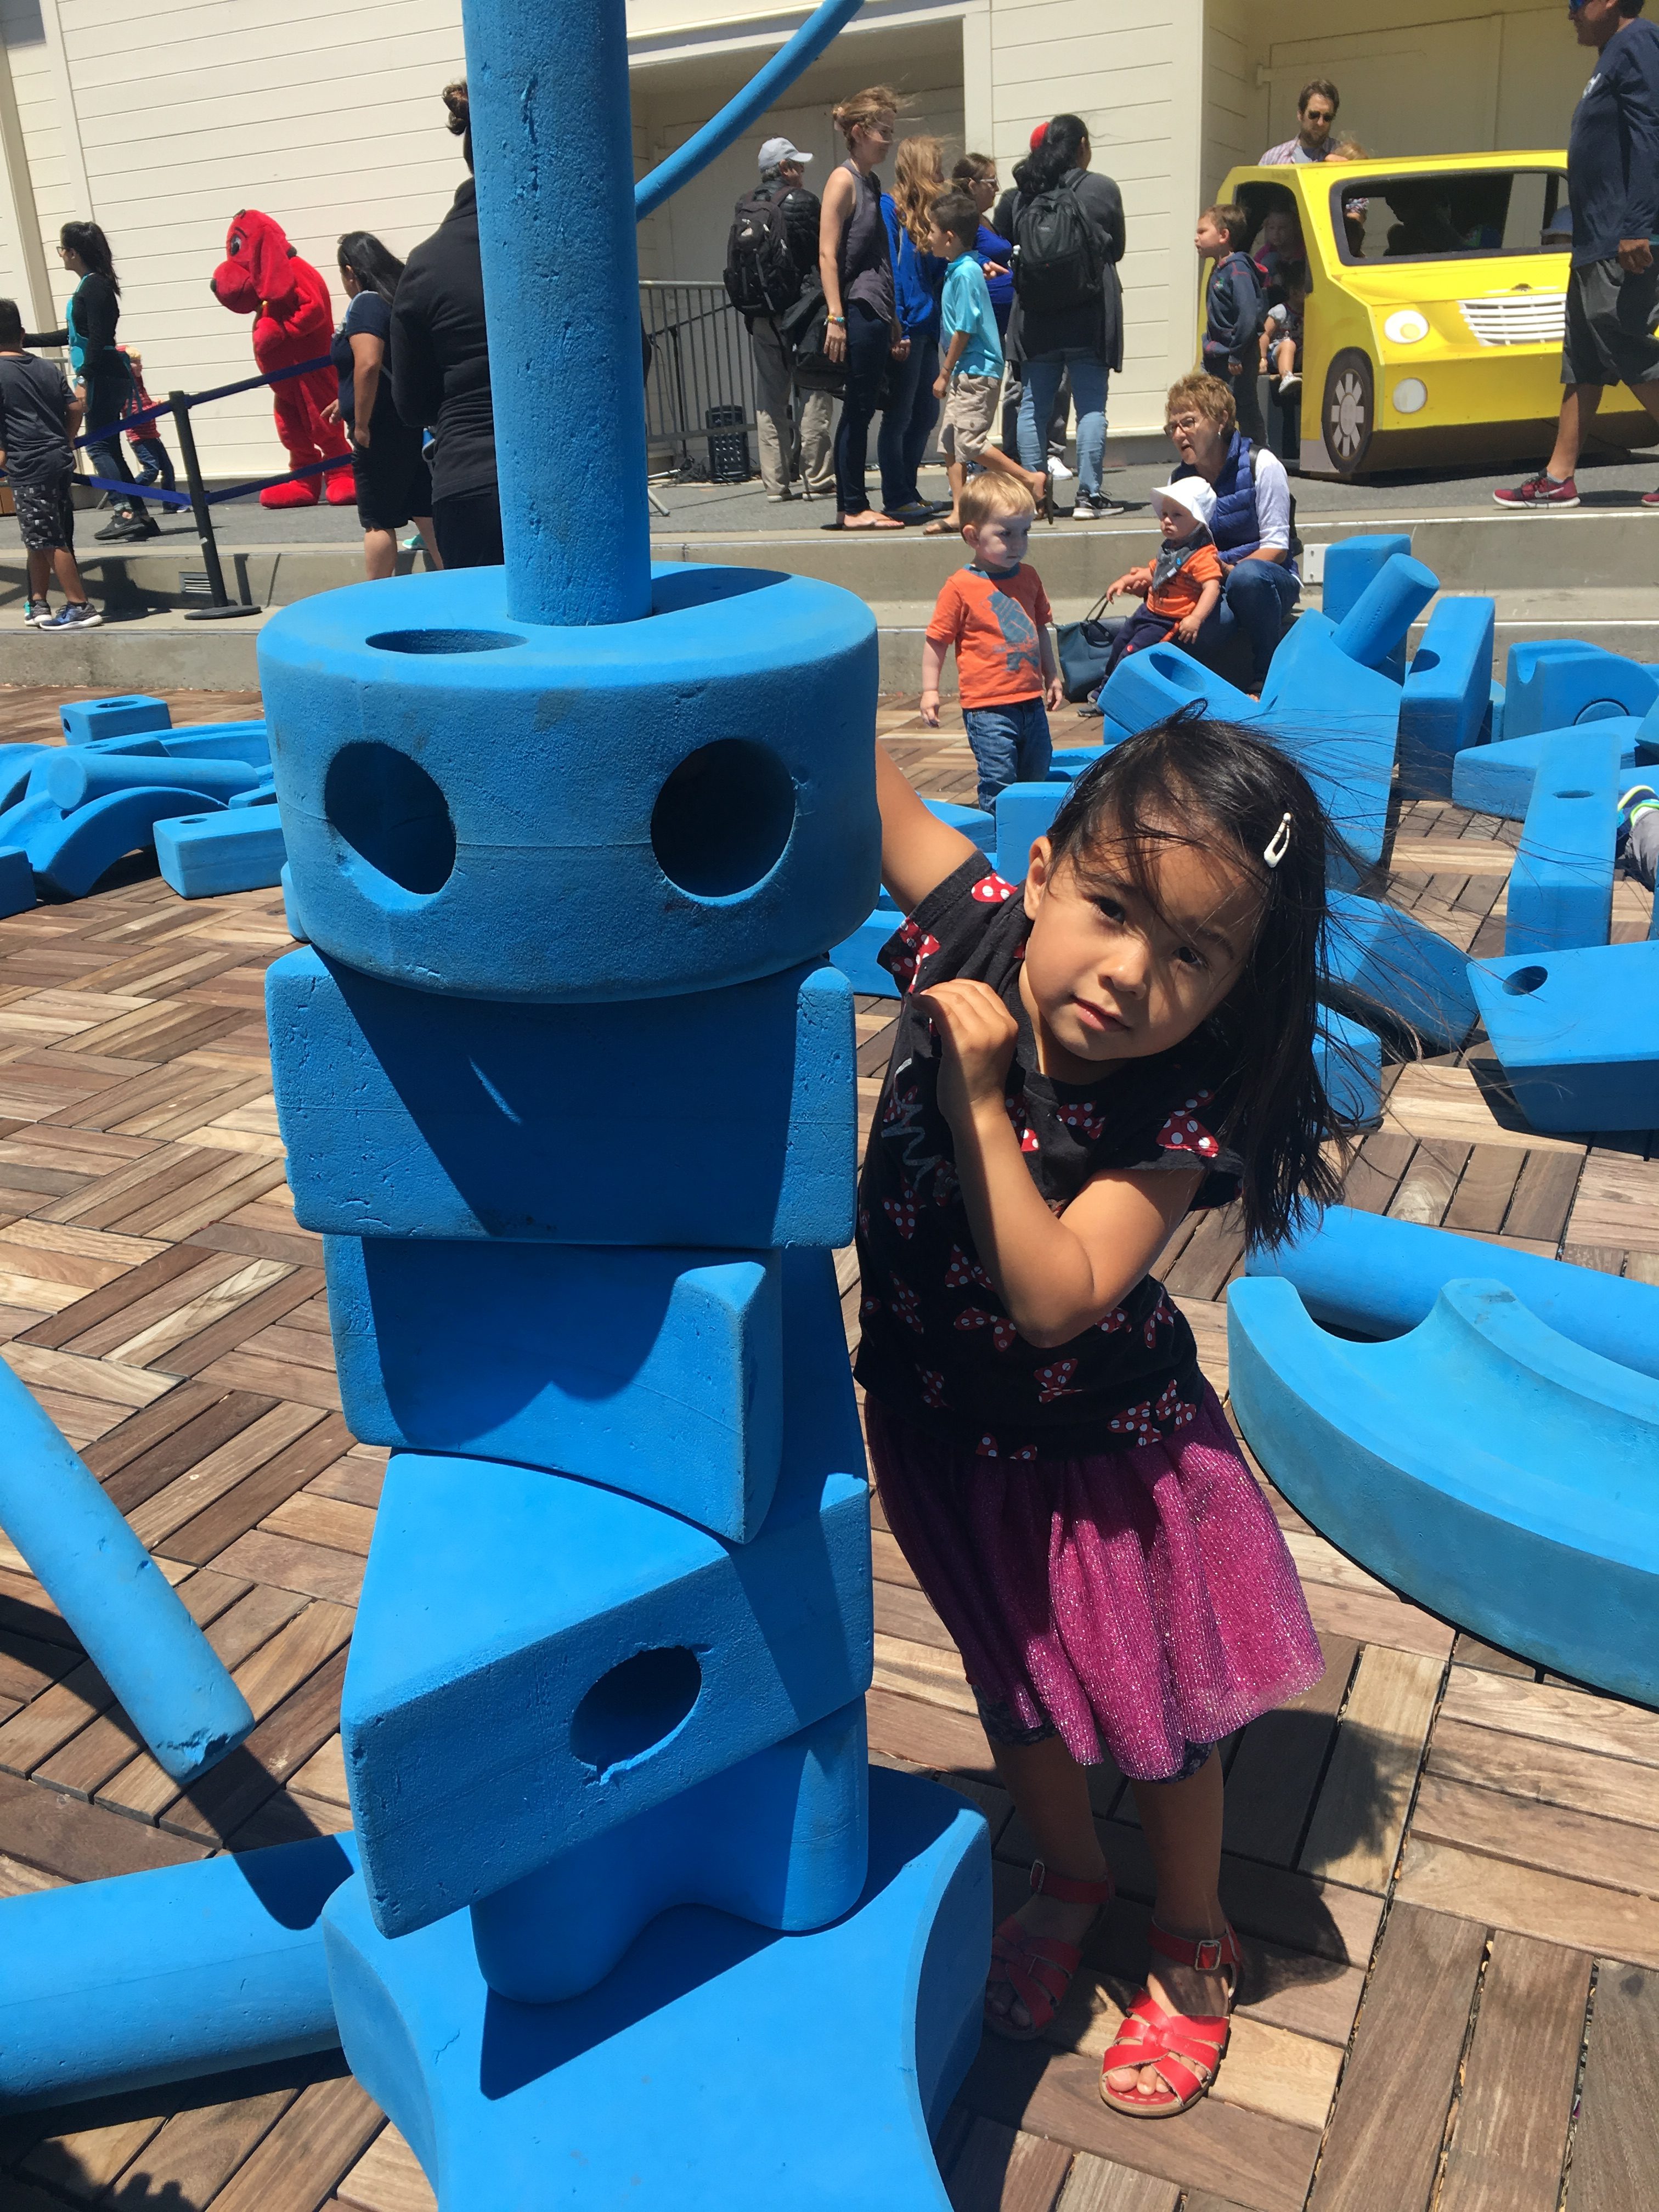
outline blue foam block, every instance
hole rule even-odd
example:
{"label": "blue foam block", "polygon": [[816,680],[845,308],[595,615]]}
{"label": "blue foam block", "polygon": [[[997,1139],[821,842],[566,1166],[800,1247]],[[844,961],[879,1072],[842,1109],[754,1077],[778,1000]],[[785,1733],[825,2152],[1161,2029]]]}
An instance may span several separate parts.
{"label": "blue foam block", "polygon": [[1050,776],[1064,776],[1069,781],[1074,781],[1104,757],[1110,746],[1100,744],[1086,746],[1055,748],[1051,755]]}
{"label": "blue foam block", "polygon": [[1228,1333],[1231,1401],[1246,1441],[1274,1484],[1314,1527],[1369,1571],[1449,1621],[1552,1670],[1649,1705],[1659,1703],[1659,1649],[1651,1631],[1659,1605],[1659,1510],[1652,1475],[1659,1459],[1659,1382],[1576,1346],[1530,1314],[1499,1280],[1474,1279],[1451,1282],[1419,1328],[1389,1342],[1362,1345],[1330,1336],[1315,1324],[1288,1282],[1243,1279],[1230,1287]]}
{"label": "blue foam block", "polygon": [[1380,1039],[1374,1032],[1333,1009],[1321,1011],[1315,1042],[1315,1062],[1334,1113],[1343,1123],[1356,1128],[1375,1128],[1382,1119]]}
{"label": "blue foam block", "polygon": [[0,814],[0,842],[27,852],[32,841],[45,833],[55,831],[64,821],[62,811],[43,793],[27,793]]}
{"label": "blue foam block", "polygon": [[1464,750],[1455,757],[1450,793],[1455,805],[1509,819],[1522,821],[1528,811],[1538,769],[1547,753],[1559,764],[1564,744],[1572,748],[1568,755],[1577,780],[1583,780],[1581,770],[1605,761],[1604,744],[1613,739],[1619,747],[1615,782],[1627,782],[1638,758],[1659,757],[1659,748],[1650,754],[1638,740],[1644,725],[1635,716],[1621,716],[1517,738],[1509,738]]}
{"label": "blue foam block", "polygon": [[[1322,593],[1322,610],[1334,624],[1341,622],[1393,555],[1410,556],[1412,544],[1410,533],[1365,533],[1331,542],[1325,546]],[[1403,678],[1403,653],[1391,672]]]}
{"label": "blue foam block", "polygon": [[527,2005],[559,2002],[594,1987],[611,1972],[642,1928],[663,1911],[684,1905],[706,1905],[763,1927],[794,1933],[823,1926],[855,1905],[868,1874],[868,1759],[864,1706],[859,1699],[826,1719],[576,1849],[471,1908],[478,1968],[496,1994]]}
{"label": "blue foam block", "polygon": [[493,1995],[479,1972],[465,1915],[393,1942],[376,1932],[361,1883],[344,1886],[326,1908],[325,1938],[341,2038],[353,2073],[404,2134],[447,2212],[518,2212],[547,2200],[556,2176],[570,2201],[697,2212],[949,2212],[929,2142],[978,2047],[991,1917],[990,1863],[983,1820],[960,1799],[921,1778],[877,1768],[870,1775],[870,1871],[856,1909],[819,1933],[780,1936],[708,1908],[683,1907],[653,1921],[611,1976],[589,1994],[557,2006],[522,2006]]}
{"label": "blue foam block", "polygon": [[[525,1243],[459,1245],[414,1239],[327,1237],[325,1248],[330,1316],[345,1420],[364,1443],[510,1460],[600,1481],[741,1541],[757,1532],[773,1498],[781,1450],[784,1299],[780,1256]],[[433,1358],[433,1316],[445,1314],[443,1358]],[[794,1282],[795,1302],[816,1308],[810,1285]]]}
{"label": "blue foam block", "polygon": [[[1262,690],[1258,715],[1263,732],[1303,769],[1354,865],[1334,854],[1329,879],[1342,884],[1380,861],[1383,848],[1402,690],[1389,675],[1349,657],[1339,646],[1334,628],[1323,614],[1304,612],[1277,650]],[[1400,586],[1408,600],[1421,586],[1408,573]],[[1386,570],[1377,586],[1390,582]]]}
{"label": "blue foam block", "polygon": [[1506,710],[1506,692],[1504,684],[1494,680],[1490,688],[1488,711],[1485,728],[1486,742],[1501,742],[1508,734],[1505,724]]}
{"label": "blue foam block", "polygon": [[1560,1133],[1650,1129],[1659,1124],[1659,939],[1470,963],[1470,975],[1483,1023],[1522,1112],[1535,1130]]}
{"label": "blue foam block", "polygon": [[1283,1274],[1319,1321],[1367,1336],[1397,1336],[1425,1321],[1446,1282],[1480,1273],[1503,1281],[1540,1321],[1584,1348],[1659,1378],[1659,1288],[1441,1230],[1338,1205],[1330,1208],[1297,1238],[1275,1250],[1253,1246],[1245,1257],[1249,1274]]}
{"label": "blue foam block", "polygon": [[1587,720],[1646,714],[1659,698],[1659,682],[1651,668],[1595,645],[1572,639],[1519,641],[1510,647],[1506,665],[1504,731],[1506,738],[1517,738]]}
{"label": "blue foam block", "polygon": [[1455,755],[1479,742],[1490,713],[1495,602],[1486,598],[1444,598],[1434,608],[1405,678],[1400,719],[1398,751],[1401,797],[1450,797]]}
{"label": "blue foam block", "polygon": [[24,798],[34,769],[50,759],[60,749],[35,744],[0,744],[0,819]]}
{"label": "blue foam block", "polygon": [[1395,551],[1384,561],[1339,620],[1327,605],[1322,617],[1334,623],[1334,643],[1347,659],[1399,682],[1404,647],[1411,624],[1439,588],[1434,573],[1407,554]]}
{"label": "blue foam block", "polygon": [[273,806],[277,803],[273,783],[264,782],[254,786],[231,797],[227,805],[233,810],[245,810],[252,807]]}
{"label": "blue foam block", "polygon": [[202,724],[130,736],[91,740],[93,752],[188,761],[198,758],[241,761],[253,767],[269,769],[270,748],[266,721],[260,718],[236,721]]}
{"label": "blue foam block", "polygon": [[890,902],[881,904],[848,937],[832,949],[830,957],[833,964],[845,975],[852,990],[857,994],[897,998],[902,995],[898,983],[876,957],[901,925],[899,916]]}
{"label": "blue foam block", "polygon": [[996,834],[995,821],[992,815],[981,810],[939,799],[927,799],[923,802],[936,819],[960,831],[988,854],[994,848]]}
{"label": "blue foam block", "polygon": [[59,721],[66,744],[79,746],[96,738],[164,730],[172,726],[168,702],[160,698],[134,695],[66,703],[59,708]]}
{"label": "blue foam block", "polygon": [[1412,1030],[1434,1052],[1455,1051],[1463,1044],[1477,1018],[1466,957],[1457,946],[1398,908],[1334,888],[1328,894],[1328,923],[1322,953],[1321,994],[1331,1005],[1365,1022],[1384,1021]]}
{"label": "blue foam block", "polygon": [[66,898],[84,896],[108,869],[128,853],[153,848],[155,823],[186,811],[210,811],[220,804],[212,795],[186,789],[146,787],[118,791],[93,800],[53,823],[45,821],[27,839],[26,848],[36,877]]}
{"label": "blue foam block", "polygon": [[245,762],[206,757],[185,761],[79,748],[57,750],[45,763],[34,783],[67,813],[109,793],[143,787],[172,787],[208,793],[222,802],[254,786],[258,772]]}
{"label": "blue foam block", "polygon": [[1103,717],[1103,736],[1105,745],[1195,706],[1209,717],[1249,723],[1259,719],[1260,707],[1250,696],[1176,647],[1160,643],[1124,657],[1106,683],[1098,697]]}
{"label": "blue foam block", "polygon": [[308,942],[298,917],[293,890],[291,871],[285,863],[281,871],[279,879],[283,893],[284,920],[290,935],[296,942],[302,944]]}
{"label": "blue foam block", "polygon": [[192,898],[276,887],[280,882],[285,851],[282,823],[273,806],[237,808],[234,799],[226,810],[205,816],[186,816],[155,823],[155,848],[159,872],[180,897]]}
{"label": "blue foam block", "polygon": [[342,1733],[356,1833],[378,1925],[400,1934],[470,1904],[849,1703],[868,1686],[873,1663],[866,1474],[844,1349],[828,1328],[835,1287],[829,1255],[801,1255],[819,1276],[819,1305],[785,1381],[783,1462],[770,1514],[750,1543],[738,1546],[634,1499],[569,1478],[477,1460],[398,1454],[391,1460],[377,1516],[342,1702]]}
{"label": "blue foam block", "polygon": [[21,848],[0,843],[0,918],[31,908],[36,902],[33,872],[26,852]]}
{"label": "blue foam block", "polygon": [[[555,1007],[483,1003],[404,991],[329,963],[308,949],[280,958],[267,972],[267,1007],[278,1114],[301,1224],[324,1233],[765,1248],[790,1243],[837,1247],[851,1241],[856,1140],[853,994],[836,969],[800,969],[724,991],[636,1005]],[[616,1082],[589,1085],[585,1070],[613,1070]],[[313,927],[309,890],[301,886],[307,931]]]}
{"label": "blue foam block", "polygon": [[38,2109],[291,2058],[338,2045],[319,1917],[326,1899],[355,1873],[356,1850],[350,1835],[314,1838],[264,1850],[15,1896],[0,1904],[0,2112]]}
{"label": "blue foam block", "polygon": [[1031,845],[1046,834],[1071,787],[1065,782],[1048,781],[1041,782],[1017,783],[1006,787],[996,797],[996,872],[1012,883],[1022,884],[1027,876]]}
{"label": "blue foam block", "polygon": [[247,1704],[182,1602],[101,1486],[11,1369],[0,1363],[0,1523],[98,1667],[159,1763],[175,1781],[187,1781],[208,1770],[248,1733],[254,1719]]}
{"label": "blue foam block", "polygon": [[502,569],[452,570],[325,593],[280,610],[259,636],[259,660],[293,878],[313,943],[335,959],[422,991],[504,1000],[579,1001],[655,999],[748,980],[821,955],[867,914],[878,884],[879,843],[872,739],[878,675],[875,619],[853,594],[803,577],[692,563],[655,568],[651,618],[554,630],[509,618]]}
{"label": "blue foam block", "polygon": [[1564,736],[1546,745],[1509,878],[1504,943],[1505,956],[1607,945],[1610,931],[1615,845],[1619,818],[1615,795],[1621,741],[1614,735],[1598,740],[1592,729],[1583,739]]}

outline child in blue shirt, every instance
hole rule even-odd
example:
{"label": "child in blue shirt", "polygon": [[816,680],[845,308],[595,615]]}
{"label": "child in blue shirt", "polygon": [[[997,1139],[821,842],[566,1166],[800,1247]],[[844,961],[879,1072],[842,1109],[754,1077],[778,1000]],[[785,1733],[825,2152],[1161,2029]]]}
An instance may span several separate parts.
{"label": "child in blue shirt", "polygon": [[1052,522],[1054,509],[1050,481],[1045,471],[1028,471],[989,442],[1002,384],[1004,356],[985,276],[974,254],[980,214],[971,195],[955,189],[943,192],[933,204],[930,248],[948,260],[941,304],[941,337],[946,347],[933,391],[945,403],[939,435],[952,496],[951,514],[927,526],[923,535],[955,534],[960,531],[960,499],[972,466],[1012,476],[1024,484],[1039,510]]}

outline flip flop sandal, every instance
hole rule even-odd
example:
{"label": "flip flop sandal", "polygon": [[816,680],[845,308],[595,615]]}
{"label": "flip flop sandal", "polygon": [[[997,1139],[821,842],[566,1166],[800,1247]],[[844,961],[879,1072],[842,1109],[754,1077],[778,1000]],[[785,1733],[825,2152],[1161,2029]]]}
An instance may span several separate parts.
{"label": "flip flop sandal", "polygon": [[[1218,2016],[1187,2016],[1167,2012],[1146,1990],[1130,2008],[1103,2059],[1099,2095],[1111,2110],[1134,2118],[1158,2118],[1183,2113],[1209,2093],[1231,2039],[1231,2013],[1243,1956],[1230,1923],[1222,1936],[1190,1940],[1174,1936],[1153,1921],[1148,1939],[1153,1951],[1200,1972],[1224,1971],[1231,1976],[1228,2014]],[[1120,2093],[1109,2087],[1107,2075],[1121,2068],[1155,2068],[1163,2078],[1164,2094]]]}
{"label": "flip flop sandal", "polygon": [[[1025,1929],[1016,1914],[1008,1917],[994,1932],[989,1982],[1006,1982],[1028,2014],[1030,2025],[1022,2027],[986,2005],[983,2016],[985,2028],[1009,2040],[1025,2041],[1036,2039],[1053,2019],[1081,1964],[1082,1944],[1036,1935]],[[1031,1891],[1068,1903],[1094,1903],[1098,1908],[1084,1942],[1115,1893],[1110,1874],[1100,1881],[1079,1881],[1052,1875],[1040,1859],[1030,1867]]]}

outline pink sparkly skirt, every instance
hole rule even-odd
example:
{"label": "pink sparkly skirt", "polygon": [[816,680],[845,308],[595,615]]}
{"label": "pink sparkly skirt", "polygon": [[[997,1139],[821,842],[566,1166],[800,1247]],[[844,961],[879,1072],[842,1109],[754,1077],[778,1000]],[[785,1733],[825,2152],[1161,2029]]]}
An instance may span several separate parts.
{"label": "pink sparkly skirt", "polygon": [[1164,1780],[1190,1770],[1189,1746],[1213,1743],[1316,1682],[1324,1664],[1294,1566],[1272,1512],[1239,1451],[1212,1390],[1206,1387],[1195,1419],[1171,1439],[1075,1459],[1014,1462],[985,1459],[866,1401],[867,1436],[881,1502],[892,1534],[957,1645],[981,1701],[1003,1709],[1024,1731],[1051,1726],[1079,1764],[1098,1764],[1108,1753],[1131,1779]]}

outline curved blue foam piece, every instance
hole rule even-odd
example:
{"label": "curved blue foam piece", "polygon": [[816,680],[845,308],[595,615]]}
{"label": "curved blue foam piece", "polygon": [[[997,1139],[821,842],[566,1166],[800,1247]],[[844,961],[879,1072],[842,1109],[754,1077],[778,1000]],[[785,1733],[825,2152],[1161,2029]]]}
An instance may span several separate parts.
{"label": "curved blue foam piece", "polygon": [[262,781],[233,796],[228,803],[231,810],[245,810],[251,807],[269,806],[276,805],[276,797],[273,781]]}
{"label": "curved blue foam piece", "polygon": [[1103,757],[1111,748],[1109,743],[1097,745],[1055,748],[1051,754],[1050,776],[1062,776],[1068,781],[1073,781]]}
{"label": "curved blue foam piece", "polygon": [[0,842],[0,918],[31,908],[36,902],[33,871],[24,849]]}
{"label": "curved blue foam piece", "polygon": [[147,787],[118,791],[92,800],[54,825],[45,825],[28,839],[27,848],[36,876],[64,897],[83,897],[110,867],[129,852],[153,848],[155,822],[188,811],[216,810],[220,802],[210,793],[179,787]]}
{"label": "curved blue foam piece", "polygon": [[1659,1123],[1659,939],[1529,955],[1470,963],[1469,973],[1483,1023],[1522,1112],[1535,1130],[1556,1133],[1650,1129]]}
{"label": "curved blue foam piece", "polygon": [[324,1904],[356,1871],[355,1842],[348,1834],[310,1838],[263,1850],[15,1896],[0,1904],[0,2112],[18,2112],[110,2095],[331,2049],[338,2043],[321,1925]]}
{"label": "curved blue foam piece", "polygon": [[1576,769],[1604,757],[1600,748],[1610,739],[1618,744],[1617,780],[1627,781],[1638,758],[1659,757],[1659,747],[1650,752],[1642,740],[1644,722],[1634,716],[1619,716],[1464,748],[1453,763],[1450,795],[1456,805],[1515,821],[1525,818],[1537,774],[1547,751],[1559,762],[1563,741],[1573,749],[1569,756]]}
{"label": "curved blue foam piece", "polygon": [[1496,602],[1488,598],[1443,598],[1433,609],[1405,677],[1399,727],[1398,756],[1402,797],[1450,797],[1455,762],[1460,750],[1477,744],[1490,716]]}
{"label": "curved blue foam piece", "polygon": [[41,792],[27,793],[0,815],[0,842],[28,851],[33,840],[57,828],[63,821],[62,811]]}
{"label": "curved blue foam piece", "polygon": [[259,636],[259,656],[292,878],[313,945],[362,971],[426,992],[507,1000],[576,1001],[656,998],[743,981],[821,954],[868,913],[878,882],[879,829],[870,766],[878,665],[874,617],[851,593],[804,578],[694,563],[655,568],[652,619],[558,629],[515,622],[507,613],[501,570],[453,570],[398,580],[396,599],[369,583],[283,608]]}
{"label": "curved blue foam piece", "polygon": [[1321,1009],[1316,1036],[1314,1053],[1316,1066],[1334,1112],[1341,1121],[1355,1128],[1376,1128],[1382,1120],[1380,1038],[1371,1030],[1334,1009]]}
{"label": "curved blue foam piece", "polygon": [[240,761],[204,757],[185,761],[82,748],[58,750],[44,766],[44,775],[38,787],[67,813],[110,793],[146,787],[171,788],[206,793],[222,802],[254,786],[257,771]]}
{"label": "curved blue foam piece", "polygon": [[667,1909],[684,1905],[708,1905],[759,1925],[793,1934],[823,1926],[855,1905],[867,1876],[868,1757],[864,1703],[857,1700],[820,1722],[574,1850],[471,1907],[476,1955],[484,1978],[497,1995],[531,2005],[563,2002],[595,1986],[615,1967],[641,1929]]}
{"label": "curved blue foam piece", "polygon": [[1659,1646],[1651,1632],[1659,1605],[1659,1382],[1587,1351],[1545,1326],[1498,1280],[1451,1281],[1426,1319],[1402,1338],[1364,1346],[1328,1335],[1311,1320],[1289,1282],[1246,1279],[1230,1286],[1228,1331],[1231,1401],[1244,1437],[1273,1483],[1314,1527],[1370,1572],[1456,1626],[1554,1671],[1645,1704],[1659,1704]]}
{"label": "curved blue foam piece", "polygon": [[685,1906],[654,1920],[599,1988],[559,2006],[517,2005],[491,1993],[479,1970],[465,1915],[390,1942],[375,1929],[361,1881],[342,1886],[325,1911],[325,1942],[342,2042],[353,2073],[404,2134],[447,2212],[517,2212],[546,2199],[551,2174],[570,2175],[582,2202],[703,2212],[950,2212],[930,2143],[978,2048],[991,1920],[990,1862],[983,1820],[958,1797],[919,1778],[878,1768],[870,1773],[869,1873],[854,1909],[819,1932],[781,1936],[708,1908]]}
{"label": "curved blue foam piece", "polygon": [[241,761],[254,768],[269,769],[270,751],[267,726],[263,717],[237,721],[202,724],[89,741],[89,750],[94,753],[188,761],[198,758]]}
{"label": "curved blue foam piece", "polygon": [[[208,896],[277,886],[285,861],[285,846],[281,819],[273,804],[243,806],[234,796],[222,812],[158,821],[154,829],[158,867],[164,879],[183,898]],[[244,790],[242,799],[254,795]]]}
{"label": "curved blue foam piece", "polygon": [[1592,720],[1645,715],[1659,699],[1659,680],[1650,667],[1590,643],[1571,638],[1520,641],[1510,647],[1506,665],[1505,735],[1514,738]]}
{"label": "curved blue foam piece", "polygon": [[23,799],[35,768],[52,758],[59,749],[35,744],[23,744],[0,746],[0,825],[5,815]]}
{"label": "curved blue foam piece", "polygon": [[[852,1238],[856,1149],[855,1049],[852,987],[836,968],[798,969],[726,990],[629,1006],[513,1006],[404,991],[325,960],[313,948],[285,955],[266,971],[267,1010],[277,1109],[300,1223],[321,1233],[763,1248],[781,1244],[843,1245]],[[625,1115],[608,1111],[576,1071],[633,1064],[641,1035],[651,1036],[657,1075],[643,1070]],[[744,1099],[740,1134],[732,1118],[734,1096]]]}
{"label": "curved blue foam piece", "polygon": [[[345,1419],[360,1441],[409,1449],[504,1459],[602,1482],[741,1542],[757,1533],[773,1498],[781,1454],[785,1298],[781,1255],[526,1243],[488,1246],[415,1238],[325,1239],[330,1318]],[[432,1316],[447,1312],[443,1359],[432,1358]]]}
{"label": "curved blue foam piece", "polygon": [[164,699],[141,695],[124,695],[97,700],[67,702],[59,708],[59,720],[65,743],[72,746],[84,744],[98,738],[155,732],[171,727],[170,708]]}
{"label": "curved blue foam piece", "polygon": [[[1402,696],[1401,688],[1389,674],[1352,658],[1341,648],[1328,617],[1316,612],[1304,612],[1278,647],[1263,687],[1257,717],[1266,734],[1302,769],[1359,872],[1375,866],[1382,860]],[[1364,634],[1379,640],[1423,586],[1410,572],[1421,565],[1404,562],[1402,576],[1395,555],[1369,591],[1379,593],[1375,617],[1365,617]],[[1333,884],[1351,884],[1355,869],[1334,853],[1328,875]],[[1364,600],[1346,619],[1358,623]]]}
{"label": "curved blue foam piece", "polygon": [[1412,623],[1438,591],[1438,579],[1425,564],[1396,550],[1384,562],[1339,621],[1327,606],[1323,618],[1334,621],[1332,643],[1348,659],[1375,672],[1389,673],[1393,679]]}
{"label": "curved blue foam piece", "polygon": [[173,1778],[184,1783],[207,1771],[249,1732],[254,1722],[248,1705],[181,1601],[102,1487],[9,1368],[0,1363],[0,1524],[62,1613],[159,1763]]}
{"label": "curved blue foam piece", "polygon": [[1050,780],[1039,782],[1014,783],[1005,787],[997,796],[995,812],[996,836],[994,864],[998,872],[1016,884],[1024,882],[1029,867],[1031,845],[1047,834],[1054,817],[1069,794],[1070,781]]}
{"label": "curved blue foam piece", "polygon": [[1280,1275],[1292,1284],[1316,1320],[1372,1338],[1395,1336],[1415,1328],[1426,1318],[1448,1281],[1479,1273],[1504,1282],[1542,1322],[1585,1349],[1659,1378],[1659,1288],[1442,1230],[1338,1205],[1291,1243],[1274,1249],[1254,1246],[1245,1255],[1249,1275]]}
{"label": "curved blue foam piece", "polygon": [[1393,556],[1411,556],[1412,541],[1410,532],[1363,533],[1331,542],[1325,546],[1321,610],[1334,624],[1340,623]]}
{"label": "curved blue foam piece", "polygon": [[1508,884],[1504,953],[1510,956],[1607,945],[1610,933],[1618,812],[1615,793],[1621,747],[1618,736],[1598,738],[1594,724],[1583,738],[1559,737],[1545,744]]}
{"label": "curved blue foam piece", "polygon": [[1408,1027],[1435,1053],[1460,1048],[1478,1017],[1467,957],[1458,947],[1399,908],[1334,888],[1328,891],[1328,923],[1322,951],[1321,996],[1338,1009],[1364,1021],[1385,1020]]}

